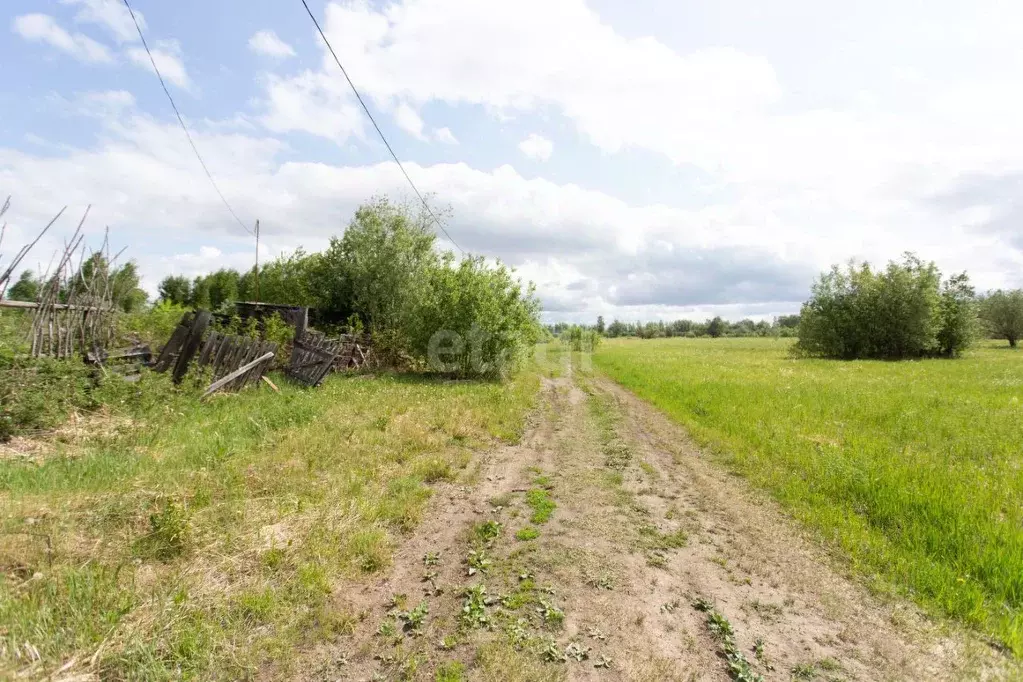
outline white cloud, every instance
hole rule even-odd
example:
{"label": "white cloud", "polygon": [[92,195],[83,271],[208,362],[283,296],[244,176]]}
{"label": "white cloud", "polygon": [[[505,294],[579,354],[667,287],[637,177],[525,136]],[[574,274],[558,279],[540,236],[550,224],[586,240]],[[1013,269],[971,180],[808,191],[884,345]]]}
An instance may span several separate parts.
{"label": "white cloud", "polygon": [[395,121],[401,129],[420,140],[426,139],[423,133],[424,126],[424,122],[417,112],[405,102],[401,102],[397,107],[394,113]]}
{"label": "white cloud", "polygon": [[70,55],[80,61],[94,63],[112,63],[114,60],[109,48],[81,33],[71,34],[60,26],[51,16],[37,13],[18,16],[13,20],[12,29],[23,38],[30,41],[46,43]]}
{"label": "white cloud", "polygon": [[283,58],[295,56],[295,51],[290,45],[279,38],[273,30],[261,30],[256,33],[249,39],[248,44],[249,48],[255,53],[275,58]]}
{"label": "white cloud", "polygon": [[[102,26],[120,43],[138,41],[137,31],[128,10],[120,0],[61,0],[61,4],[78,6],[80,10],[76,13],[75,21],[81,23],[89,23]],[[144,16],[138,10],[134,10],[135,17],[142,29],[146,28]]]}
{"label": "white cloud", "polygon": [[[172,40],[157,42],[151,50],[152,58],[164,79],[182,90],[192,91],[192,83],[182,60],[180,48],[177,42]],[[127,50],[126,54],[134,64],[149,71],[153,70],[151,59],[143,47],[132,47]]]}
{"label": "white cloud", "polygon": [[[798,31],[787,10],[735,12],[736,4],[710,5],[687,21],[649,23],[641,11],[630,17],[629,35],[657,34],[657,38],[627,38],[609,22],[620,9],[612,2],[600,18],[580,0],[526,0],[510,6],[471,0],[399,0],[381,5],[357,1],[329,4],[324,25],[371,106],[416,136],[451,143],[451,130],[426,126],[418,113],[431,104],[456,114],[473,142],[473,163],[421,166],[408,159],[407,167],[418,187],[454,209],[451,233],[465,248],[504,258],[537,279],[549,308],[566,317],[592,311],[648,319],[681,311],[778,313],[777,298],[802,297],[811,273],[852,256],[883,261],[911,248],[948,271],[968,269],[979,287],[1023,285],[1020,188],[1023,184],[1023,96],[1016,87],[1023,62],[1023,20],[1013,4],[938,2],[929,7],[926,22],[910,6],[865,0],[867,8],[793,0],[815,32]],[[225,212],[174,126],[157,124],[118,104],[116,96],[90,105],[120,111],[96,149],[61,149],[43,159],[8,150],[0,153],[0,184],[11,185],[40,216],[68,200],[96,202],[97,217],[136,233],[148,253],[199,258],[199,244],[220,249],[224,261],[249,250],[247,239]],[[246,221],[259,215],[274,251],[301,243],[316,249],[345,222],[357,202],[379,192],[402,196],[408,189],[394,165],[338,166],[276,159],[284,143],[229,122],[201,125],[199,144],[230,201]],[[262,76],[264,107],[256,121],[271,133],[303,132],[341,143],[364,136],[365,119],[328,54],[310,70]],[[545,131],[559,147],[558,182],[523,176],[476,139],[490,130],[477,114]],[[672,206],[622,199],[581,185],[599,181],[628,197],[617,178],[665,172],[652,154],[675,164],[678,196],[660,193]],[[598,172],[571,166],[578,142],[603,151]],[[665,18],[682,10],[666,2]],[[885,23],[866,21],[884,11]]]}
{"label": "white cloud", "polygon": [[[599,313],[644,318],[710,311],[735,315],[792,311],[818,268],[856,254],[877,258],[899,253],[901,236],[888,234],[883,225],[900,224],[912,231],[933,232],[932,244],[944,244],[945,253],[933,254],[947,270],[984,262],[1005,251],[996,239],[979,241],[950,217],[936,220],[924,210],[896,201],[878,213],[879,228],[846,235],[831,230],[840,223],[841,207],[818,206],[810,213],[752,198],[688,209],[658,205],[635,206],[602,192],[537,178],[528,180],[508,165],[482,171],[461,163],[424,166],[409,161],[405,166],[419,188],[454,211],[447,230],[464,249],[504,259],[537,281],[549,312],[556,317]],[[11,224],[24,235],[66,202],[73,215],[92,202],[91,231],[96,239],[105,224],[141,263],[151,290],[165,274],[250,261],[251,242],[224,209],[174,123],[158,123],[129,109],[104,119],[108,128],[96,148],[74,148],[43,156],[0,148],[0,181],[16,198]],[[392,162],[354,167],[278,159],[285,146],[278,140],[202,124],[192,132],[223,192],[245,222],[260,218],[268,256],[301,245],[317,250],[347,222],[357,204],[374,195],[408,196],[404,178]],[[1005,285],[1005,272],[976,271],[980,287]],[[103,93],[89,99],[124,104],[122,95]]]}
{"label": "white cloud", "polygon": [[346,84],[333,75],[307,71],[294,77],[282,78],[272,75],[266,76],[264,84],[267,97],[266,104],[267,111],[259,120],[271,131],[280,133],[300,131],[342,142],[351,135],[362,135],[363,114],[351,98]]}
{"label": "white cloud", "polygon": [[460,144],[451,130],[447,127],[443,127],[435,130],[434,129],[433,136],[436,141],[446,144],[455,145]]}
{"label": "white cloud", "polygon": [[553,149],[553,143],[548,139],[537,134],[533,133],[519,143],[518,147],[521,152],[528,157],[536,160],[547,161],[551,156]]}

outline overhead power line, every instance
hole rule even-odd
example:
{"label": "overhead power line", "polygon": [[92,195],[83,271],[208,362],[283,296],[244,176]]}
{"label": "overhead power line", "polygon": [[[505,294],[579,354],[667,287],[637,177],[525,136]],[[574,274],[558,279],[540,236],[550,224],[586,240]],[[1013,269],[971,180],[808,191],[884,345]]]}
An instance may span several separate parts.
{"label": "overhead power line", "polygon": [[322,39],[345,78],[347,82],[390,154],[429,215],[447,238],[460,252],[465,253],[447,231],[441,222],[433,212],[429,205],[414,183],[395,153],[365,102],[333,48],[308,4],[307,0],[300,0]]}
{"label": "overhead power line", "polygon": [[122,0],[130,14],[140,39],[162,88],[168,99],[193,151],[211,184],[227,209],[242,229],[252,236],[252,231],[242,222],[221,191],[198,149],[157,65],[138,21],[128,0]]}

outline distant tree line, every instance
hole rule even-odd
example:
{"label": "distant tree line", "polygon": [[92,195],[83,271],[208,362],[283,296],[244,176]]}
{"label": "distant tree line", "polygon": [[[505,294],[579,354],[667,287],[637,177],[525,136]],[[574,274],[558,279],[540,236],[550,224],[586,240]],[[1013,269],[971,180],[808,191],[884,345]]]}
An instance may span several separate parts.
{"label": "distant tree line", "polygon": [[[645,339],[679,337],[695,338],[700,337],[795,337],[799,324],[799,314],[779,316],[769,322],[764,320],[756,321],[748,318],[733,322],[717,317],[700,322],[686,319],[670,321],[626,322],[616,319],[606,326],[602,316],[598,317],[597,324],[583,328],[590,329],[607,338],[632,337]],[[561,336],[564,331],[576,326],[569,323],[556,323],[548,327],[550,332],[556,336]]]}
{"label": "distant tree line", "polygon": [[1023,335],[1023,290],[997,290],[978,296],[965,272],[944,278],[936,265],[907,252],[900,261],[892,261],[883,269],[874,270],[867,262],[832,267],[814,282],[809,299],[803,304],[800,313],[775,317],[772,321],[744,319],[732,322],[718,317],[700,322],[684,319],[672,321],[627,322],[616,319],[607,325],[601,315],[593,326],[558,323],[547,326],[550,333],[563,339],[577,339],[582,329],[604,337],[664,338],[669,337],[797,337],[794,351],[803,356],[842,359],[908,359],[930,357],[957,357],[979,337],[1004,339],[1015,349]]}

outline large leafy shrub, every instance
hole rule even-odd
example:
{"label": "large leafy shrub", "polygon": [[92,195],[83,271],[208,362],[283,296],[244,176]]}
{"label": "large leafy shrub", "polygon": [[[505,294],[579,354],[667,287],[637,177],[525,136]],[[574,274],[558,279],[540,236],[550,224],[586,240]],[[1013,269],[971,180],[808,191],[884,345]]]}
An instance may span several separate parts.
{"label": "large leafy shrub", "polygon": [[320,308],[351,320],[350,327],[362,322],[373,335],[376,352],[391,360],[468,377],[491,377],[506,374],[539,337],[539,303],[530,287],[524,288],[504,265],[489,266],[483,258],[469,255],[457,262],[451,253],[439,253],[435,247],[436,240],[429,213],[380,199],[360,207],[342,237],[332,239],[329,249],[321,254],[314,277]]}
{"label": "large leafy shrub", "polygon": [[844,269],[834,266],[814,283],[810,298],[801,309],[797,351],[812,356],[845,359],[867,358],[898,359],[940,355],[955,357],[972,342],[976,327],[975,296],[965,273],[952,277],[943,284],[940,272],[934,263],[925,263],[912,254],[906,254],[901,262],[890,262],[885,270],[875,271],[867,264],[850,264]]}
{"label": "large leafy shrub", "polygon": [[980,306],[980,315],[991,336],[995,338],[1006,339],[1011,347],[1016,347],[1019,339],[1023,337],[1023,290],[1018,289],[1009,291],[998,290],[991,293],[982,300]]}
{"label": "large leafy shrub", "polygon": [[405,321],[410,355],[433,369],[470,377],[498,377],[511,371],[538,339],[540,334],[539,314],[540,304],[531,285],[525,288],[504,265],[489,266],[481,256],[467,256],[458,263],[448,254],[427,270],[425,280]]}

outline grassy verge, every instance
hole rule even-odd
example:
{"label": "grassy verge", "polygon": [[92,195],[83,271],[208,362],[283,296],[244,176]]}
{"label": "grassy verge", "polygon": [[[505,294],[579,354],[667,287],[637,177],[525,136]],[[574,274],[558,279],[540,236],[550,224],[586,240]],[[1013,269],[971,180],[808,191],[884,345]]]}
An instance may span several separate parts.
{"label": "grassy verge", "polygon": [[1023,465],[1023,355],[1001,348],[983,347],[956,361],[934,360],[901,363],[800,360],[788,358],[786,341],[737,339],[610,342],[595,354],[595,366],[684,425],[728,465],[771,493],[799,518],[845,552],[854,567],[884,589],[893,588],[935,611],[961,619],[990,634],[1018,656],[1023,654]]}
{"label": "grassy verge", "polygon": [[318,390],[302,390],[282,382],[280,395],[263,388],[198,404],[191,394],[173,394],[149,403],[127,395],[131,419],[82,443],[55,446],[58,450],[40,461],[0,461],[0,677],[17,672],[43,676],[73,660],[72,672],[88,667],[106,679],[238,679],[269,665],[282,676],[299,649],[353,629],[355,616],[336,607],[331,586],[339,579],[377,571],[388,565],[393,544],[418,524],[433,483],[457,477],[474,450],[496,439],[516,441],[537,388],[537,373],[531,370],[509,384],[436,381],[396,376],[333,378]]}

